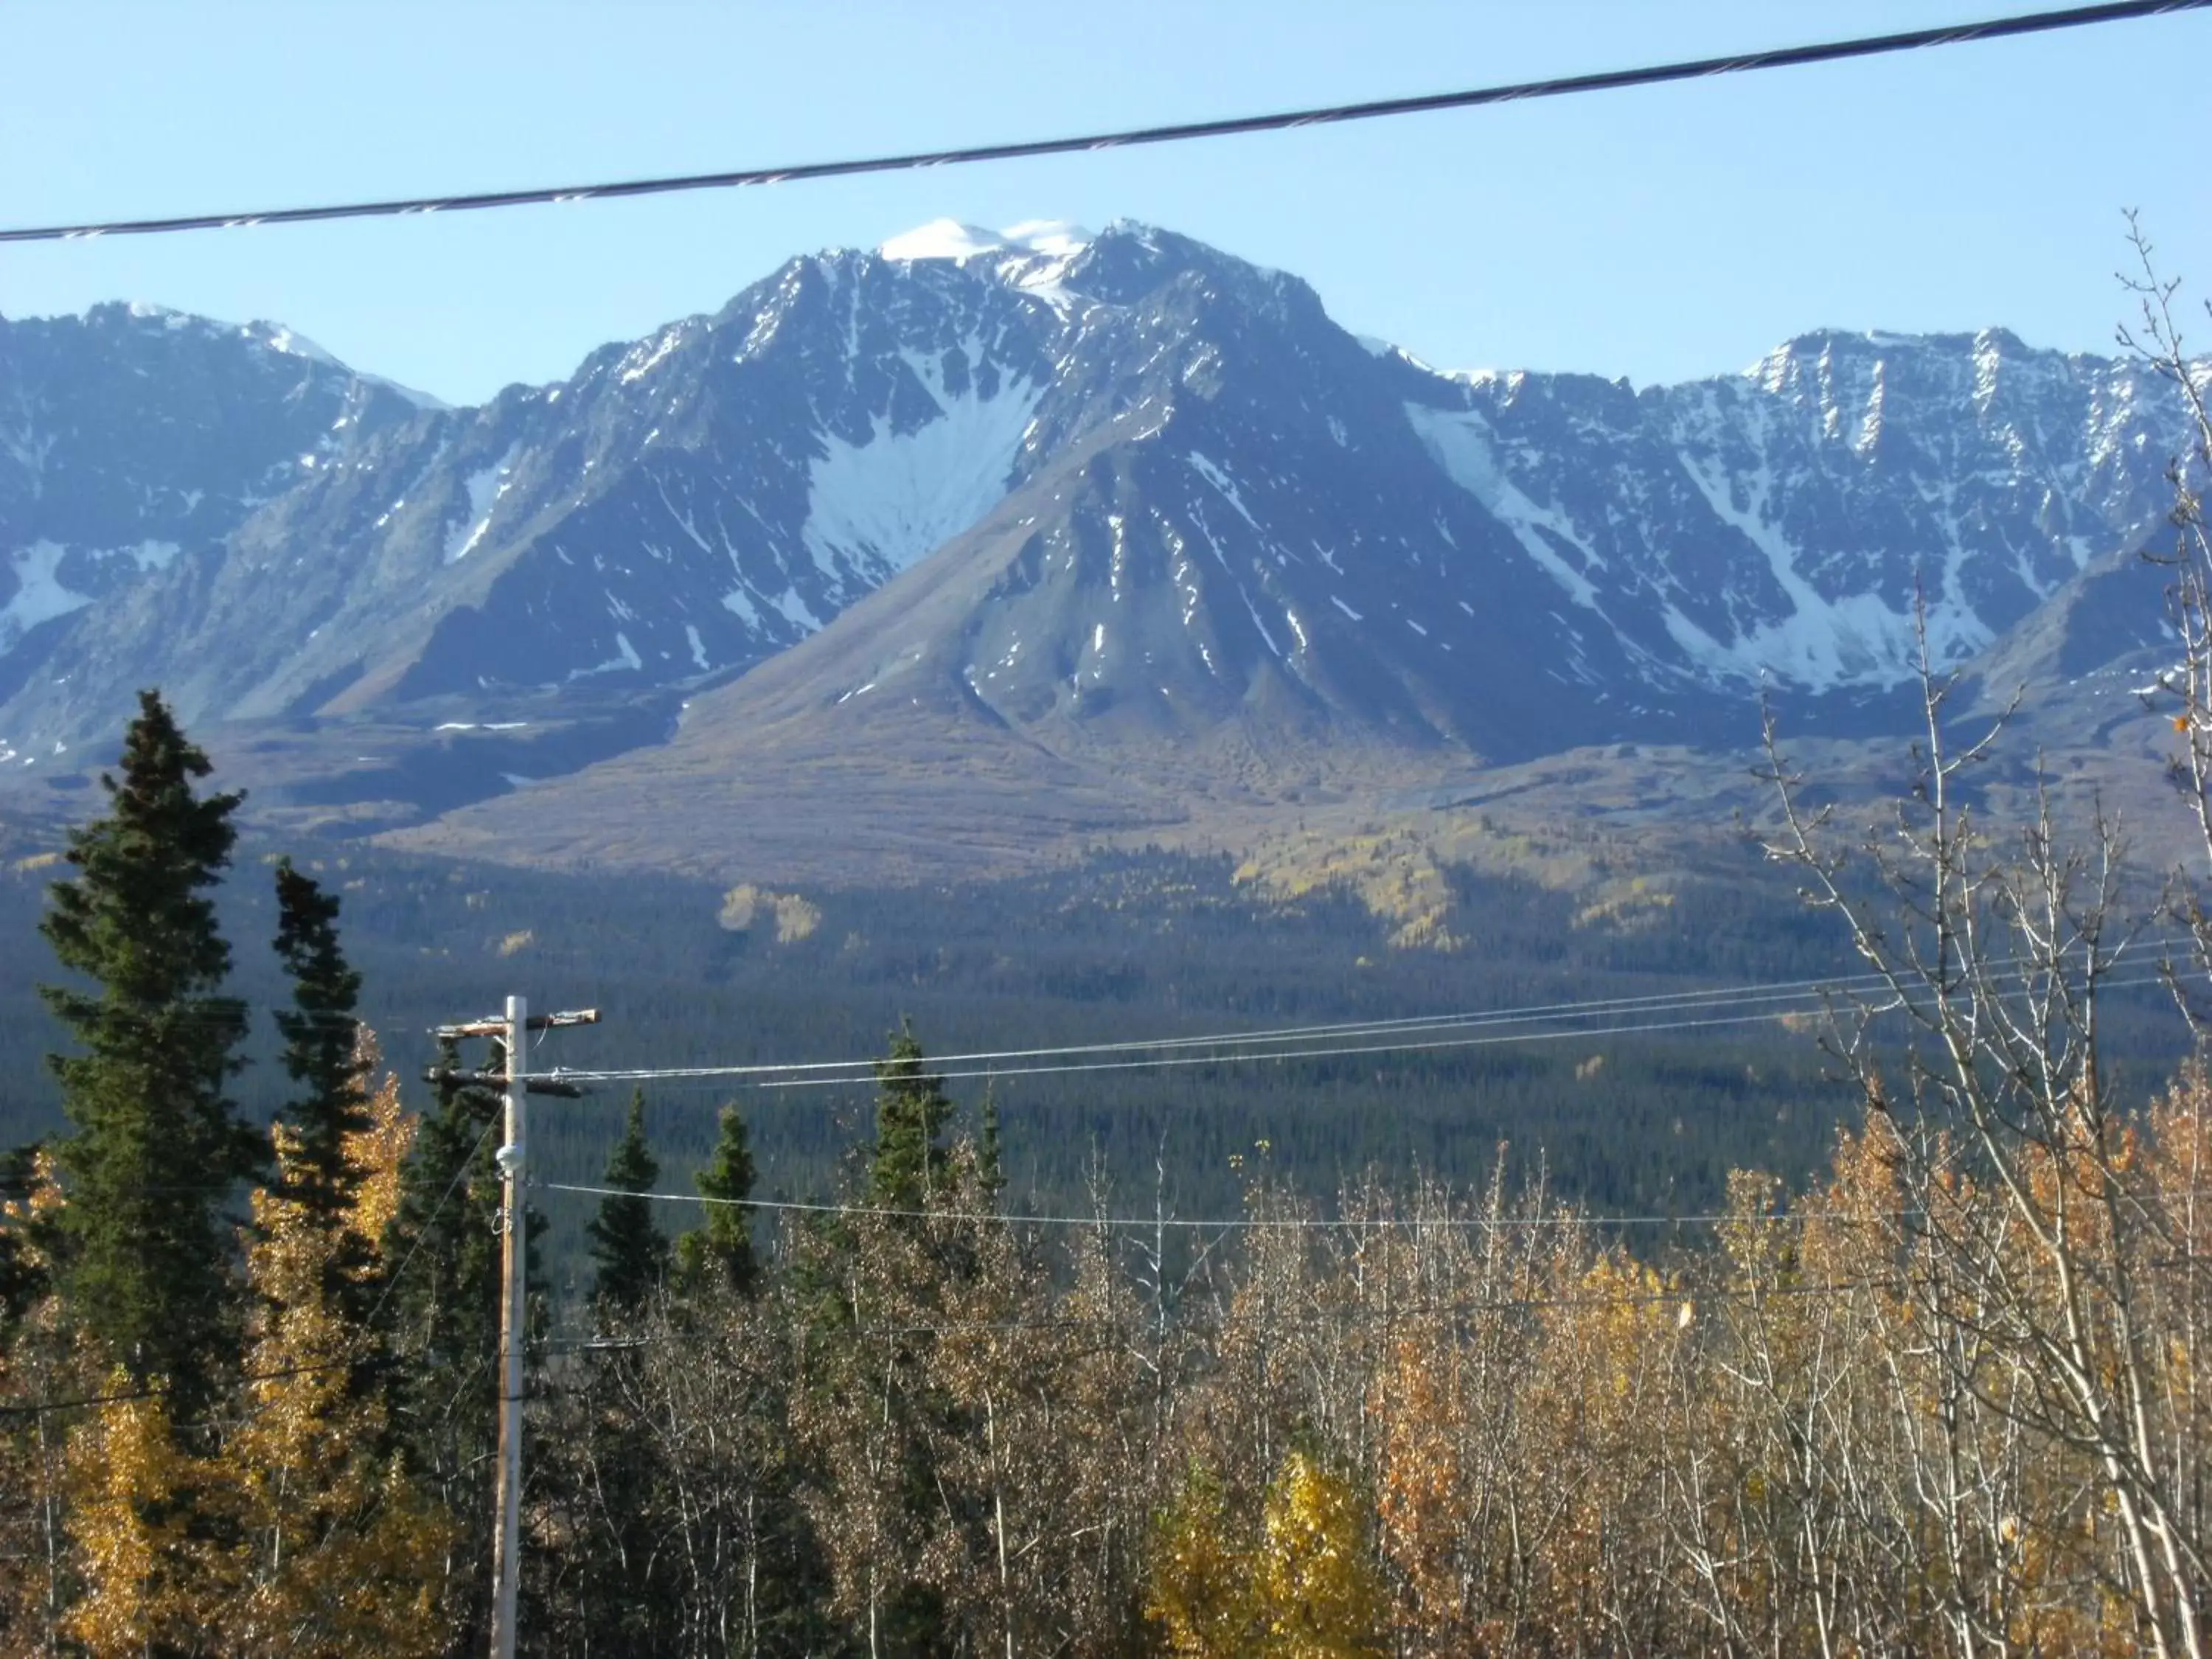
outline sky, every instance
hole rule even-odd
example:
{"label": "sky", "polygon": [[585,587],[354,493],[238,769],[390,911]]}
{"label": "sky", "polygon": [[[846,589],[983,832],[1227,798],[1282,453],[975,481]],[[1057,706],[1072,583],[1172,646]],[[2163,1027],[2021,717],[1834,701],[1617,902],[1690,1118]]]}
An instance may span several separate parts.
{"label": "sky", "polygon": [[[592,348],[719,305],[798,252],[872,245],[927,221],[1144,220],[1304,277],[1345,327],[1392,340],[1438,367],[1583,370],[1647,384],[1741,369],[1781,340],[1816,327],[1958,331],[2003,324],[2034,344],[2102,352],[2127,315],[2124,209],[2139,210],[2166,272],[2212,293],[2212,204],[2202,66],[2212,55],[2212,11],[2044,36],[1617,93],[1181,145],[644,200],[180,235],[0,246],[0,316],[58,314],[115,298],[288,325],[357,368],[466,404],[511,383],[564,379]],[[261,209],[333,200],[565,184],[1012,140],[1470,87],[2051,8],[2057,0],[1127,0],[1106,7],[1002,0],[628,0],[621,5],[395,0],[0,0],[0,226]]]}

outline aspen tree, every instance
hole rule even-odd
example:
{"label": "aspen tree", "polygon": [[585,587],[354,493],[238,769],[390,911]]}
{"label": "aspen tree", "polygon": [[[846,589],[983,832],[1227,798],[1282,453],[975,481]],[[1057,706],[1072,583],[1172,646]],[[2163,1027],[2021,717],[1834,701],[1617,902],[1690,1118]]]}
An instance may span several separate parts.
{"label": "aspen tree", "polygon": [[1202,1464],[1194,1463],[1173,1503],[1163,1512],[1154,1534],[1146,1614],[1159,1626],[1171,1652],[1180,1659],[1240,1659],[1258,1650],[1260,1615],[1249,1549],[1234,1538],[1222,1483]]}
{"label": "aspen tree", "polygon": [[219,1600],[213,1545],[193,1527],[191,1512],[176,1496],[201,1486],[205,1474],[189,1454],[179,1449],[166,1400],[118,1365],[108,1375],[110,1392],[126,1396],[88,1415],[70,1433],[67,1455],[70,1494],[69,1531],[75,1546],[76,1577],[82,1588],[62,1620],[63,1630],[96,1659],[153,1653],[191,1655],[216,1651],[209,1626]]}
{"label": "aspen tree", "polygon": [[[222,1562],[222,1593],[206,1614],[230,1656],[432,1655],[444,1645],[435,1612],[453,1522],[418,1494],[397,1457],[383,1450],[386,1425],[381,1397],[353,1388],[352,1368],[368,1358],[368,1336],[348,1310],[378,1275],[378,1242],[390,1217],[411,1127],[400,1112],[396,1079],[387,1078],[336,1146],[312,1151],[303,1136],[282,1121],[274,1127],[276,1184],[252,1195],[256,1234],[248,1253],[248,1281],[259,1304],[246,1361],[242,1420],[208,1469],[216,1503],[238,1540]],[[316,1166],[331,1159],[351,1173],[337,1210],[326,1208]],[[349,1055],[349,1065],[374,1066],[374,1039],[363,1039]]]}
{"label": "aspen tree", "polygon": [[1279,1659],[1347,1659],[1382,1653],[1383,1604],[1380,1584],[1367,1549],[1364,1514],[1350,1484],[1302,1448],[1290,1452],[1266,1496],[1257,1585],[1266,1653]]}
{"label": "aspen tree", "polygon": [[[2010,836],[1992,836],[1972,806],[1969,777],[1989,757],[2002,722],[1967,741],[1946,708],[1956,682],[1935,669],[1923,616],[1918,622],[1923,738],[1916,752],[1916,783],[1889,824],[1841,846],[1825,815],[1803,806],[1801,779],[1781,755],[1770,719],[1766,750],[1782,825],[1766,848],[1803,876],[1811,902],[1837,917],[1879,989],[1844,1011],[1829,1041],[1855,1072],[1870,1125],[1896,1163],[1905,1206],[1893,1235],[1913,1241],[1928,1271],[1907,1276],[1960,1400],[1999,1400],[2042,1447],[2083,1452],[2121,1559],[2106,1566],[2132,1607],[2133,1637],[2162,1658],[2203,1659],[2212,1544],[2198,1501],[2199,1455],[2171,1464],[2160,1452],[2164,1358],[2152,1321],[2161,1301],[2156,1282],[2178,1263],[2172,1226],[2136,1156],[2136,1117],[2100,1061],[2100,1008],[2132,940],[2119,908],[2124,851],[2115,826],[2097,811],[2080,846],[2069,845],[2046,781],[2039,779],[2025,820]],[[1978,1534],[1947,1539],[1958,1582],[1995,1547],[1978,1515],[1960,1508]],[[1963,1595],[1955,1610],[1961,1625],[1999,1632],[2010,1621],[1997,1602]],[[1903,1064],[1884,1064],[1884,1050],[1902,1047]]]}
{"label": "aspen tree", "polygon": [[0,1311],[0,1490],[13,1499],[0,1505],[0,1646],[15,1651],[58,1653],[76,1569],[65,1523],[74,1474],[68,1459],[70,1413],[43,1408],[46,1401],[87,1397],[106,1392],[100,1370],[72,1337],[53,1286],[49,1252],[58,1235],[55,1223],[64,1201],[51,1154],[39,1149],[24,1160],[19,1194],[0,1201],[0,1234],[17,1276],[9,1308]]}

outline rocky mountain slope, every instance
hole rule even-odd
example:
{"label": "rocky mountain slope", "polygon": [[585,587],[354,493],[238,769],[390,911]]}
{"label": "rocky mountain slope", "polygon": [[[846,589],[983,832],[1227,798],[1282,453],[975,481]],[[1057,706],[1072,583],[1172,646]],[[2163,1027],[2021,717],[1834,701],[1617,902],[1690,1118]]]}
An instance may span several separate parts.
{"label": "rocky mountain slope", "polygon": [[[1123,223],[1094,237],[1052,225],[996,234],[938,224],[883,247],[796,258],[718,312],[593,354],[568,381],[450,410],[348,371],[283,331],[104,307],[85,318],[0,324],[0,773],[52,776],[115,725],[137,685],[158,683],[277,786],[264,799],[329,808],[374,799],[367,823],[403,823],[597,761],[569,781],[535,783],[530,821],[561,823],[567,855],[732,860],[745,835],[729,811],[845,778],[859,790],[830,815],[934,845],[1001,823],[1024,846],[1185,820],[1194,794],[1267,805],[1318,792],[1393,788],[1598,743],[1740,741],[1762,683],[1822,731],[1879,731],[1911,666],[1915,592],[1946,664],[2110,658],[2078,581],[2155,538],[2181,424],[2171,392],[2138,365],[2033,349],[2011,336],[1804,335],[1741,374],[1666,388],[1534,373],[1448,374],[1340,330],[1306,286],[1159,229]],[[518,816],[483,810],[426,833],[496,852]],[[952,777],[970,799],[946,817],[915,809]],[[782,815],[805,838],[823,813]]]}
{"label": "rocky mountain slope", "polygon": [[[177,566],[222,563],[229,539],[252,514],[308,482],[337,450],[386,434],[435,405],[431,400],[351,372],[289,331],[265,324],[236,328],[154,307],[109,304],[79,317],[0,323],[0,700],[38,690],[41,668],[55,647],[129,607],[128,590],[165,586],[155,579]],[[161,648],[149,638],[133,653],[146,662]],[[67,719],[52,721],[47,737],[77,729]]]}

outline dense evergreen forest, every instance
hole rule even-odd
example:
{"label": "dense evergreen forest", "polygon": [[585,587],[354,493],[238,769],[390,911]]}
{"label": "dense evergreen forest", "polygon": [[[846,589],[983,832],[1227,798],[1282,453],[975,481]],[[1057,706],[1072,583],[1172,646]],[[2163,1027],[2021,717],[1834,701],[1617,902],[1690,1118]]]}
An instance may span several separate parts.
{"label": "dense evergreen forest", "polygon": [[[300,865],[343,900],[345,946],[362,971],[362,1012],[418,1106],[433,1024],[495,1012],[509,990],[527,994],[534,1008],[598,1006],[603,1025],[556,1036],[544,1060],[574,1066],[679,1066],[873,1056],[905,1021],[936,1054],[1057,1046],[1789,981],[1854,970],[1846,937],[1746,848],[1738,879],[1684,882],[1666,905],[1593,920],[1578,896],[1458,872],[1449,929],[1471,941],[1455,952],[1391,949],[1389,927],[1344,893],[1281,902],[1234,880],[1231,860],[1110,854],[1050,876],[971,886],[804,894],[803,936],[780,940],[771,906],[737,931],[720,890],[665,877],[553,874],[412,859],[345,844],[300,848]],[[1488,1176],[1504,1142],[1515,1170],[1603,1212],[1711,1212],[1732,1167],[1768,1168],[1800,1182],[1821,1164],[1852,1096],[1806,1032],[1752,1024],[1637,1037],[1531,1042],[1328,1060],[1007,1078],[994,1083],[1014,1206],[1059,1209],[1085,1199],[1102,1171],[1121,1207],[1164,1200],[1186,1217],[1233,1210],[1242,1186],[1228,1159],[1267,1139],[1281,1177],[1321,1196],[1370,1169],[1460,1180]],[[58,974],[36,929],[57,845],[51,836],[0,848],[0,1145],[22,1143],[60,1121],[45,1056],[60,1040],[34,989]],[[763,1194],[815,1198],[834,1190],[844,1154],[870,1133],[868,1091],[853,1088],[745,1094]],[[246,835],[217,899],[241,997],[264,1007],[281,995],[266,869],[282,854]],[[592,1179],[617,1133],[625,1091],[534,1106],[533,1137],[552,1179]],[[2109,1061],[2143,1092],[2171,1069],[2184,1036],[2154,991],[2116,999],[2106,1034]],[[726,1086],[689,1081],[652,1085],[655,1146],[676,1186],[708,1156]],[[257,1024],[237,1090],[251,1116],[265,1116],[281,1093],[271,1025]],[[554,1197],[550,1243],[564,1283],[578,1263],[583,1209]],[[972,1079],[951,1085],[972,1109],[986,1090]]]}
{"label": "dense evergreen forest", "polygon": [[[1234,882],[1230,860],[1139,854],[1102,857],[1053,876],[974,887],[813,893],[780,931],[770,903],[735,929],[723,892],[673,878],[544,874],[403,859],[356,847],[301,849],[300,865],[343,900],[345,945],[363,974],[362,1012],[414,1098],[432,1024],[495,1011],[511,989],[539,1007],[598,1006],[605,1024],[555,1037],[542,1064],[669,1066],[872,1056],[904,1021],[936,1052],[1050,1047],[1803,979],[1847,968],[1844,940],[1776,880],[1694,884],[1628,925],[1583,920],[1575,896],[1462,875],[1451,925],[1473,943],[1452,953],[1390,949],[1387,928],[1350,896],[1327,893],[1283,903]],[[1753,1164],[1802,1176],[1818,1164],[1845,1099],[1803,1036],[1753,1025],[1625,1040],[1563,1041],[1309,1061],[1008,1078],[988,1085],[1003,1117],[1011,1189],[1020,1202],[1064,1208],[1103,1173],[1123,1203],[1153,1204],[1163,1165],[1170,1204],[1188,1216],[1233,1208],[1241,1186],[1227,1159],[1265,1139],[1285,1178],[1321,1194],[1370,1167],[1460,1178],[1488,1172],[1502,1141],[1561,1191],[1604,1208],[1711,1210],[1730,1167]],[[0,884],[0,934],[11,969],[0,981],[0,1138],[21,1142],[59,1121],[43,1057],[58,1041],[33,988],[56,973],[35,930],[46,884],[60,870],[18,849]],[[765,1193],[817,1197],[835,1188],[841,1157],[869,1133],[866,1091],[761,1091],[744,1099]],[[279,993],[265,866],[279,854],[245,840],[218,902],[242,997],[267,1006]],[[547,1167],[569,1181],[597,1173],[624,1101],[621,1090],[535,1107],[532,1130]],[[679,1183],[707,1155],[726,1087],[691,1080],[653,1086],[656,1145]],[[250,1113],[266,1115],[279,1085],[264,1021],[237,1088]],[[580,1214],[560,1213],[553,1237],[564,1268],[574,1263]],[[954,1086],[973,1108],[987,1085],[972,1079]]]}

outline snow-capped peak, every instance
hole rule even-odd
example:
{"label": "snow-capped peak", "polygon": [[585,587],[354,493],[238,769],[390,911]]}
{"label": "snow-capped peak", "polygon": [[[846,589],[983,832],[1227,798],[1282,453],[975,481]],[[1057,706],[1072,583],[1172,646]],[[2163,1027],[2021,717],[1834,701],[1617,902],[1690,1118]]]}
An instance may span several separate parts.
{"label": "snow-capped peak", "polygon": [[352,372],[342,362],[311,339],[283,325],[258,320],[239,325],[144,301],[131,301],[123,307],[127,315],[136,322],[157,324],[170,333],[193,331],[210,336],[232,335],[281,355],[300,358],[324,366]]}
{"label": "snow-capped peak", "polygon": [[346,366],[314,342],[283,325],[258,321],[241,327],[240,333],[280,354],[300,357],[329,367],[343,368]]}
{"label": "snow-capped peak", "polygon": [[964,260],[991,254],[1026,254],[1064,258],[1079,252],[1091,242],[1091,234],[1064,221],[1029,220],[995,232],[943,217],[885,240],[877,251],[884,258],[903,261],[933,259]]}
{"label": "snow-capped peak", "polygon": [[1052,258],[1069,258],[1085,250],[1094,239],[1091,232],[1067,221],[1033,220],[1022,222],[1001,232],[1011,247]]}

